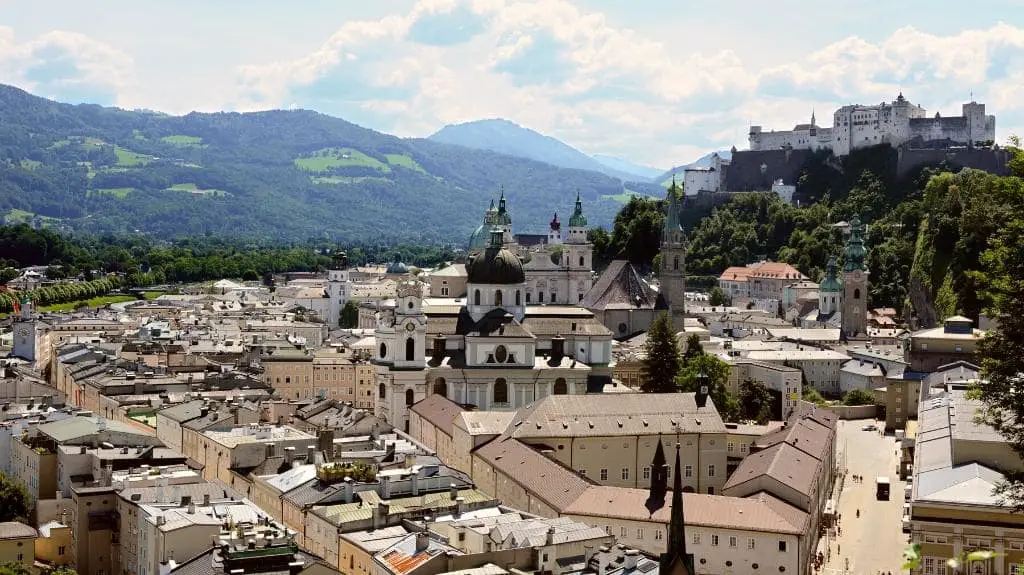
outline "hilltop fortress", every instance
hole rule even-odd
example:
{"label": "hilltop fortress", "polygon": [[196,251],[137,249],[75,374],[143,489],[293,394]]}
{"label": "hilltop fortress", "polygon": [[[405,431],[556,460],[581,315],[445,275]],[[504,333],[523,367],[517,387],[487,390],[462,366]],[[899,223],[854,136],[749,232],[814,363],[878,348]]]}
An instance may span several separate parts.
{"label": "hilltop fortress", "polygon": [[800,124],[787,131],[764,131],[760,125],[751,125],[749,133],[750,150],[738,151],[734,148],[729,159],[714,154],[706,166],[687,168],[683,175],[685,195],[693,201],[718,203],[727,200],[731,193],[773,191],[788,201],[814,201],[798,189],[799,176],[814,157],[830,153],[837,170],[855,151],[889,146],[896,177],[900,177],[921,166],[942,165],[955,169],[970,167],[997,174],[1006,174],[1007,152],[995,145],[995,116],[985,114],[985,105],[973,101],[963,104],[961,116],[944,117],[937,113],[927,118],[925,108],[910,102],[900,93],[893,102],[874,105],[846,105],[834,111],[832,127],[818,127],[813,110],[809,124]]}
{"label": "hilltop fortress", "polygon": [[758,125],[750,127],[749,138],[750,150],[755,151],[787,148],[813,150],[828,149],[837,157],[848,155],[851,150],[887,143],[895,147],[906,145],[919,149],[935,149],[974,145],[995,140],[995,116],[985,116],[985,105],[973,101],[962,105],[962,116],[943,117],[938,113],[929,119],[925,109],[910,102],[901,93],[891,104],[883,102],[872,106],[854,105],[843,106],[834,113],[832,127],[818,127],[813,111],[810,124],[799,124],[789,131],[765,131]]}

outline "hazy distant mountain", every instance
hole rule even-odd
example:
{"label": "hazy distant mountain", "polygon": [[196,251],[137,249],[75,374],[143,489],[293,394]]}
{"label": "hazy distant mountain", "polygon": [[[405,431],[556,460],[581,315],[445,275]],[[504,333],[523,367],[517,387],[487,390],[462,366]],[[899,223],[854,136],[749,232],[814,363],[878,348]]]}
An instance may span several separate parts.
{"label": "hazy distant mountain", "polygon": [[[594,171],[627,181],[638,180],[636,172],[612,167],[554,138],[547,136],[504,119],[488,119],[446,126],[428,138],[432,141],[477,149],[487,150],[548,163],[558,167]],[[650,180],[649,175],[641,179]]]}
{"label": "hazy distant mountain", "polygon": [[635,164],[627,160],[606,155],[594,154],[592,158],[607,167],[617,171],[627,173],[635,177],[653,181],[658,176],[663,173],[663,170],[647,166]]}
{"label": "hazy distant mountain", "polygon": [[[628,193],[660,193],[653,184],[627,185],[598,171],[589,159],[591,171],[566,169],[540,161],[421,139],[401,139],[311,111],[299,110],[174,116],[87,105],[71,105],[40,98],[13,87],[0,85],[0,221],[38,221],[45,225],[98,233],[141,231],[162,238],[203,235],[301,240],[314,237],[342,240],[447,241],[463,244],[480,222],[491,198],[504,186],[517,231],[545,231],[553,211],[568,214],[579,191],[590,224],[609,227]],[[550,153],[559,148],[556,141],[544,140]]]}
{"label": "hazy distant mountain", "polygon": [[724,151],[710,152],[695,161],[672,168],[658,176],[653,180],[663,185],[668,185],[674,173],[677,176],[677,180],[681,182],[684,170],[688,168],[703,167],[709,167],[712,162],[712,156],[717,153],[722,160],[730,160],[732,155],[730,151],[726,150]]}

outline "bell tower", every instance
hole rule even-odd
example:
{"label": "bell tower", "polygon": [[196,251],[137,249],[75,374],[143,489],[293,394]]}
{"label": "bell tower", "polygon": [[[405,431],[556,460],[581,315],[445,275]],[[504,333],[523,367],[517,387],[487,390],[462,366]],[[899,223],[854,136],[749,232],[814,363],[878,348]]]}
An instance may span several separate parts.
{"label": "bell tower", "polygon": [[866,330],[869,278],[869,271],[866,267],[865,262],[867,253],[863,239],[864,227],[859,217],[855,215],[851,221],[851,231],[844,252],[844,262],[842,278],[842,302],[841,335],[842,339],[863,339],[867,337]]}
{"label": "bell tower", "polygon": [[30,361],[35,361],[37,356],[37,321],[35,315],[33,303],[26,294],[20,301],[20,312],[18,320],[13,323],[13,342],[12,355]]}
{"label": "bell tower", "polygon": [[666,213],[661,242],[661,266],[659,275],[660,289],[669,306],[673,332],[681,331],[684,327],[685,307],[685,284],[686,238],[680,222],[681,202],[680,198],[682,193],[673,176],[672,184],[668,189],[666,197]]}

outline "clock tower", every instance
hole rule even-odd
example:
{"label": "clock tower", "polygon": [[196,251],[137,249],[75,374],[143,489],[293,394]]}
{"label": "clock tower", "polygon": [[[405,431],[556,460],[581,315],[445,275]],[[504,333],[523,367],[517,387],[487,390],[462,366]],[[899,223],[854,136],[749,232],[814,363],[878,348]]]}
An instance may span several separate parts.
{"label": "clock tower", "polygon": [[426,384],[424,376],[426,365],[426,316],[423,309],[422,286],[418,281],[404,281],[398,285],[394,308],[381,312],[376,333],[379,350],[375,361],[378,385],[375,414],[398,428],[408,431],[408,407],[426,397]]}
{"label": "clock tower", "polygon": [[851,228],[850,235],[844,250],[844,260],[842,283],[842,292],[841,336],[844,340],[855,339],[867,339],[866,323],[867,317],[869,271],[865,264],[867,252],[863,240],[864,227],[859,218],[856,214],[851,221]]}
{"label": "clock tower", "polygon": [[13,346],[12,355],[31,361],[35,361],[37,357],[37,322],[34,311],[34,305],[26,294],[20,302],[20,316],[13,324]]}

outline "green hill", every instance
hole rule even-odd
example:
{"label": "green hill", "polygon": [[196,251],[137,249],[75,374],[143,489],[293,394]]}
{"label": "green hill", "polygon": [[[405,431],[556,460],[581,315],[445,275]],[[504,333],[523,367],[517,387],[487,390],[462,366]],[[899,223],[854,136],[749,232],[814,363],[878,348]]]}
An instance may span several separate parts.
{"label": "green hill", "polygon": [[[628,187],[618,180],[595,172],[560,168],[541,162],[419,139],[401,139],[308,110],[171,115],[54,102],[0,84],[0,216],[16,215],[18,219],[47,218],[46,223],[71,230],[98,233],[143,232],[163,239],[200,234],[282,240],[301,240],[312,237],[349,241],[453,241],[461,245],[479,222],[490,198],[504,188],[517,231],[544,231],[553,211],[568,214],[579,189],[591,223],[609,226]],[[629,185],[630,192],[657,193],[653,186]]]}

